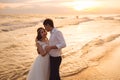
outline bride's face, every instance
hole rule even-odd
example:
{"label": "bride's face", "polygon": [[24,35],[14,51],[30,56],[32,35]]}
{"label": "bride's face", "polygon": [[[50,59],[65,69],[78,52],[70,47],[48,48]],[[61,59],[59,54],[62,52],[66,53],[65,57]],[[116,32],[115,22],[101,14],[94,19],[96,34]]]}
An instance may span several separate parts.
{"label": "bride's face", "polygon": [[40,33],[42,37],[46,37],[47,33],[46,30],[42,29],[41,29]]}

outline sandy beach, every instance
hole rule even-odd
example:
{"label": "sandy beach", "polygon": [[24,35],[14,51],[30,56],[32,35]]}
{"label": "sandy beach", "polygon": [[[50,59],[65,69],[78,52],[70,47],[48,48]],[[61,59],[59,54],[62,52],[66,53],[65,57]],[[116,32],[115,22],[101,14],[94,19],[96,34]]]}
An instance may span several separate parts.
{"label": "sandy beach", "polygon": [[[0,18],[1,22],[0,23],[0,38],[1,36],[0,43],[0,80],[26,80],[26,77],[29,71],[31,66],[38,54],[37,53],[35,43],[36,32],[37,28],[43,26],[42,21],[47,17],[49,17],[53,19],[57,28],[62,31],[66,41],[67,45],[67,47],[63,49],[63,53],[62,55],[63,59],[62,63],[60,67],[60,73],[62,80],[120,80],[120,69],[119,71],[120,63],[119,64],[120,59],[120,15],[104,16],[90,16],[80,17],[76,18],[76,16],[64,16],[60,17],[56,16],[46,16],[36,15],[32,16],[20,15],[1,15]],[[49,32],[48,34],[48,39],[49,37]],[[1,19],[4,18],[4,20]]]}

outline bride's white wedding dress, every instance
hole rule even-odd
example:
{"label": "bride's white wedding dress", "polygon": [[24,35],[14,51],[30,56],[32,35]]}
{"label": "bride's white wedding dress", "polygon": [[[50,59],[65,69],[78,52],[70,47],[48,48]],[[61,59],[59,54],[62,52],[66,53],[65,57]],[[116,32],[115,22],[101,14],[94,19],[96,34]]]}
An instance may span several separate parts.
{"label": "bride's white wedding dress", "polygon": [[[47,54],[44,56],[42,56],[39,54],[33,64],[28,74],[27,79],[28,80],[49,80],[49,55]],[[43,50],[47,44],[48,43],[38,41],[39,44],[42,45]]]}

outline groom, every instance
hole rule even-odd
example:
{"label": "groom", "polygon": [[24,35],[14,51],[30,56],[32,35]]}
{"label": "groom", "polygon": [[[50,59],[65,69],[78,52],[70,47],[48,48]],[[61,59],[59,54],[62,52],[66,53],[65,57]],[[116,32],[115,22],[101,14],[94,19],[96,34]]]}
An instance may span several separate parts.
{"label": "groom", "polygon": [[53,20],[48,18],[49,19],[45,19],[43,23],[44,26],[47,31],[50,32],[51,36],[50,34],[49,42],[49,46],[46,47],[46,51],[49,52],[50,58],[50,76],[49,80],[60,80],[59,69],[62,59],[61,55],[62,51],[61,52],[62,48],[66,47],[66,45],[62,32],[56,29],[54,26]]}

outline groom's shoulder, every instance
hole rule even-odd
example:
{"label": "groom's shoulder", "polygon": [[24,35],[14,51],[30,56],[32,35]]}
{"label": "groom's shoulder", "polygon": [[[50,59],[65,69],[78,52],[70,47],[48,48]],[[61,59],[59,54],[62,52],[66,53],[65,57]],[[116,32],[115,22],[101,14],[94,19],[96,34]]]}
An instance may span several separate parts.
{"label": "groom's shoulder", "polygon": [[61,32],[59,29],[55,28],[54,27],[54,32]]}
{"label": "groom's shoulder", "polygon": [[61,32],[58,28],[57,30],[56,28],[55,33],[61,33]]}

